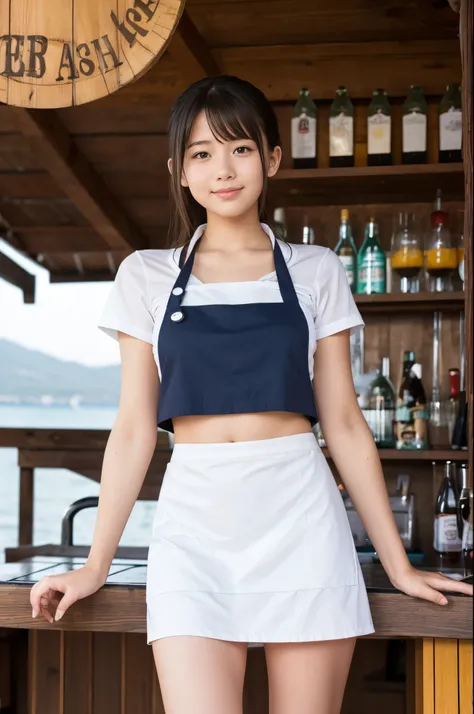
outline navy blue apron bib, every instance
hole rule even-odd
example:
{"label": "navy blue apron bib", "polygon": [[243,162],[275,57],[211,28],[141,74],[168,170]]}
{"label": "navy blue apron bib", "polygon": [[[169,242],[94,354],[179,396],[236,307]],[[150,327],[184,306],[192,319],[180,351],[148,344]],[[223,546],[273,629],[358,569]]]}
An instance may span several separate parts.
{"label": "navy blue apron bib", "polygon": [[274,261],[282,302],[266,303],[211,305],[181,305],[193,265],[199,238],[184,265],[184,247],[180,257],[180,272],[171,292],[159,334],[157,347],[161,376],[158,416],[158,426],[173,433],[172,417],[189,415],[215,415],[282,411],[305,414],[313,426],[318,420],[308,365],[309,333],[307,321],[299,303],[292,280],[280,247],[276,238],[274,245]]}

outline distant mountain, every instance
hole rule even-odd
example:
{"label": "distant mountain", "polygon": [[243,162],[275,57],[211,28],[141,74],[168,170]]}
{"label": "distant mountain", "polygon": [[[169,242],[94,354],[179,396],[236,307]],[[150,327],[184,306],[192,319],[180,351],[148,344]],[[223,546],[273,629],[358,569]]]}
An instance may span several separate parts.
{"label": "distant mountain", "polygon": [[120,366],[90,367],[74,362],[67,362],[27,348],[6,339],[0,339],[0,402],[18,401],[23,402],[53,401],[66,403],[71,401],[93,404],[106,404],[113,405],[118,404],[120,379]]}

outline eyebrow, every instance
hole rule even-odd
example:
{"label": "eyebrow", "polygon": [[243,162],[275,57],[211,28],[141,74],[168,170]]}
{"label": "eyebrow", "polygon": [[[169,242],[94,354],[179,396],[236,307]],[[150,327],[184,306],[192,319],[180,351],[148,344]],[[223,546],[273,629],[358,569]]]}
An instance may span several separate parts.
{"label": "eyebrow", "polygon": [[197,145],[209,144],[212,143],[208,140],[199,140],[201,141],[196,141],[189,144],[188,144],[186,148],[189,149]]}

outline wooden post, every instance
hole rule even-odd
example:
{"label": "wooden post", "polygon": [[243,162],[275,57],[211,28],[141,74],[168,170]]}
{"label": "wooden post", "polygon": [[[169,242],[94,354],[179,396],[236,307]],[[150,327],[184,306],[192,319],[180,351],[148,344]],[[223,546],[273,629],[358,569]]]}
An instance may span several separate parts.
{"label": "wooden post", "polygon": [[18,545],[27,545],[33,543],[33,526],[34,504],[34,468],[22,468],[20,470],[20,489],[19,512],[19,532]]}
{"label": "wooden post", "polygon": [[464,230],[463,234],[465,258],[465,282],[466,300],[465,305],[466,345],[466,393],[469,420],[468,433],[469,485],[473,485],[473,459],[474,455],[473,440],[474,436],[473,423],[473,413],[474,403],[473,399],[474,341],[473,323],[474,313],[474,283],[473,278],[474,222],[473,217],[474,205],[474,179],[473,175],[474,155],[474,69],[473,65],[474,39],[474,10],[472,0],[462,0],[460,14],[460,35],[462,70],[463,141],[463,156],[465,176],[465,197]]}

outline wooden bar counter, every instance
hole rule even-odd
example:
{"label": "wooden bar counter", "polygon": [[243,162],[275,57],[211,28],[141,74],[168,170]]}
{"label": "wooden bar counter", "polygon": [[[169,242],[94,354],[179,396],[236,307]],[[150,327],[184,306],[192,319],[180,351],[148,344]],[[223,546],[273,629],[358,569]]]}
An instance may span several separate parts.
{"label": "wooden bar counter", "polygon": [[[42,618],[32,620],[29,594],[32,584],[48,574],[58,574],[82,566],[83,558],[37,557],[31,560],[0,565],[0,627],[10,648],[0,649],[0,670],[7,665],[1,660],[2,652],[9,653],[9,667],[15,669],[16,714],[129,714],[156,714],[164,712],[150,646],[146,645],[146,560],[114,559],[107,582],[96,594],[73,605],[61,621],[51,625]],[[467,714],[472,711],[472,657],[473,611],[471,597],[447,593],[449,604],[443,607],[407,596],[394,588],[380,565],[362,564],[362,569],[368,592],[376,633],[358,640],[344,701],[343,714],[374,714],[384,707],[384,714]],[[244,694],[244,714],[263,714],[268,712],[268,696],[263,646],[249,647]],[[388,670],[395,664],[404,668],[406,674],[394,677]],[[397,658],[388,663],[395,643],[399,648]]]}

